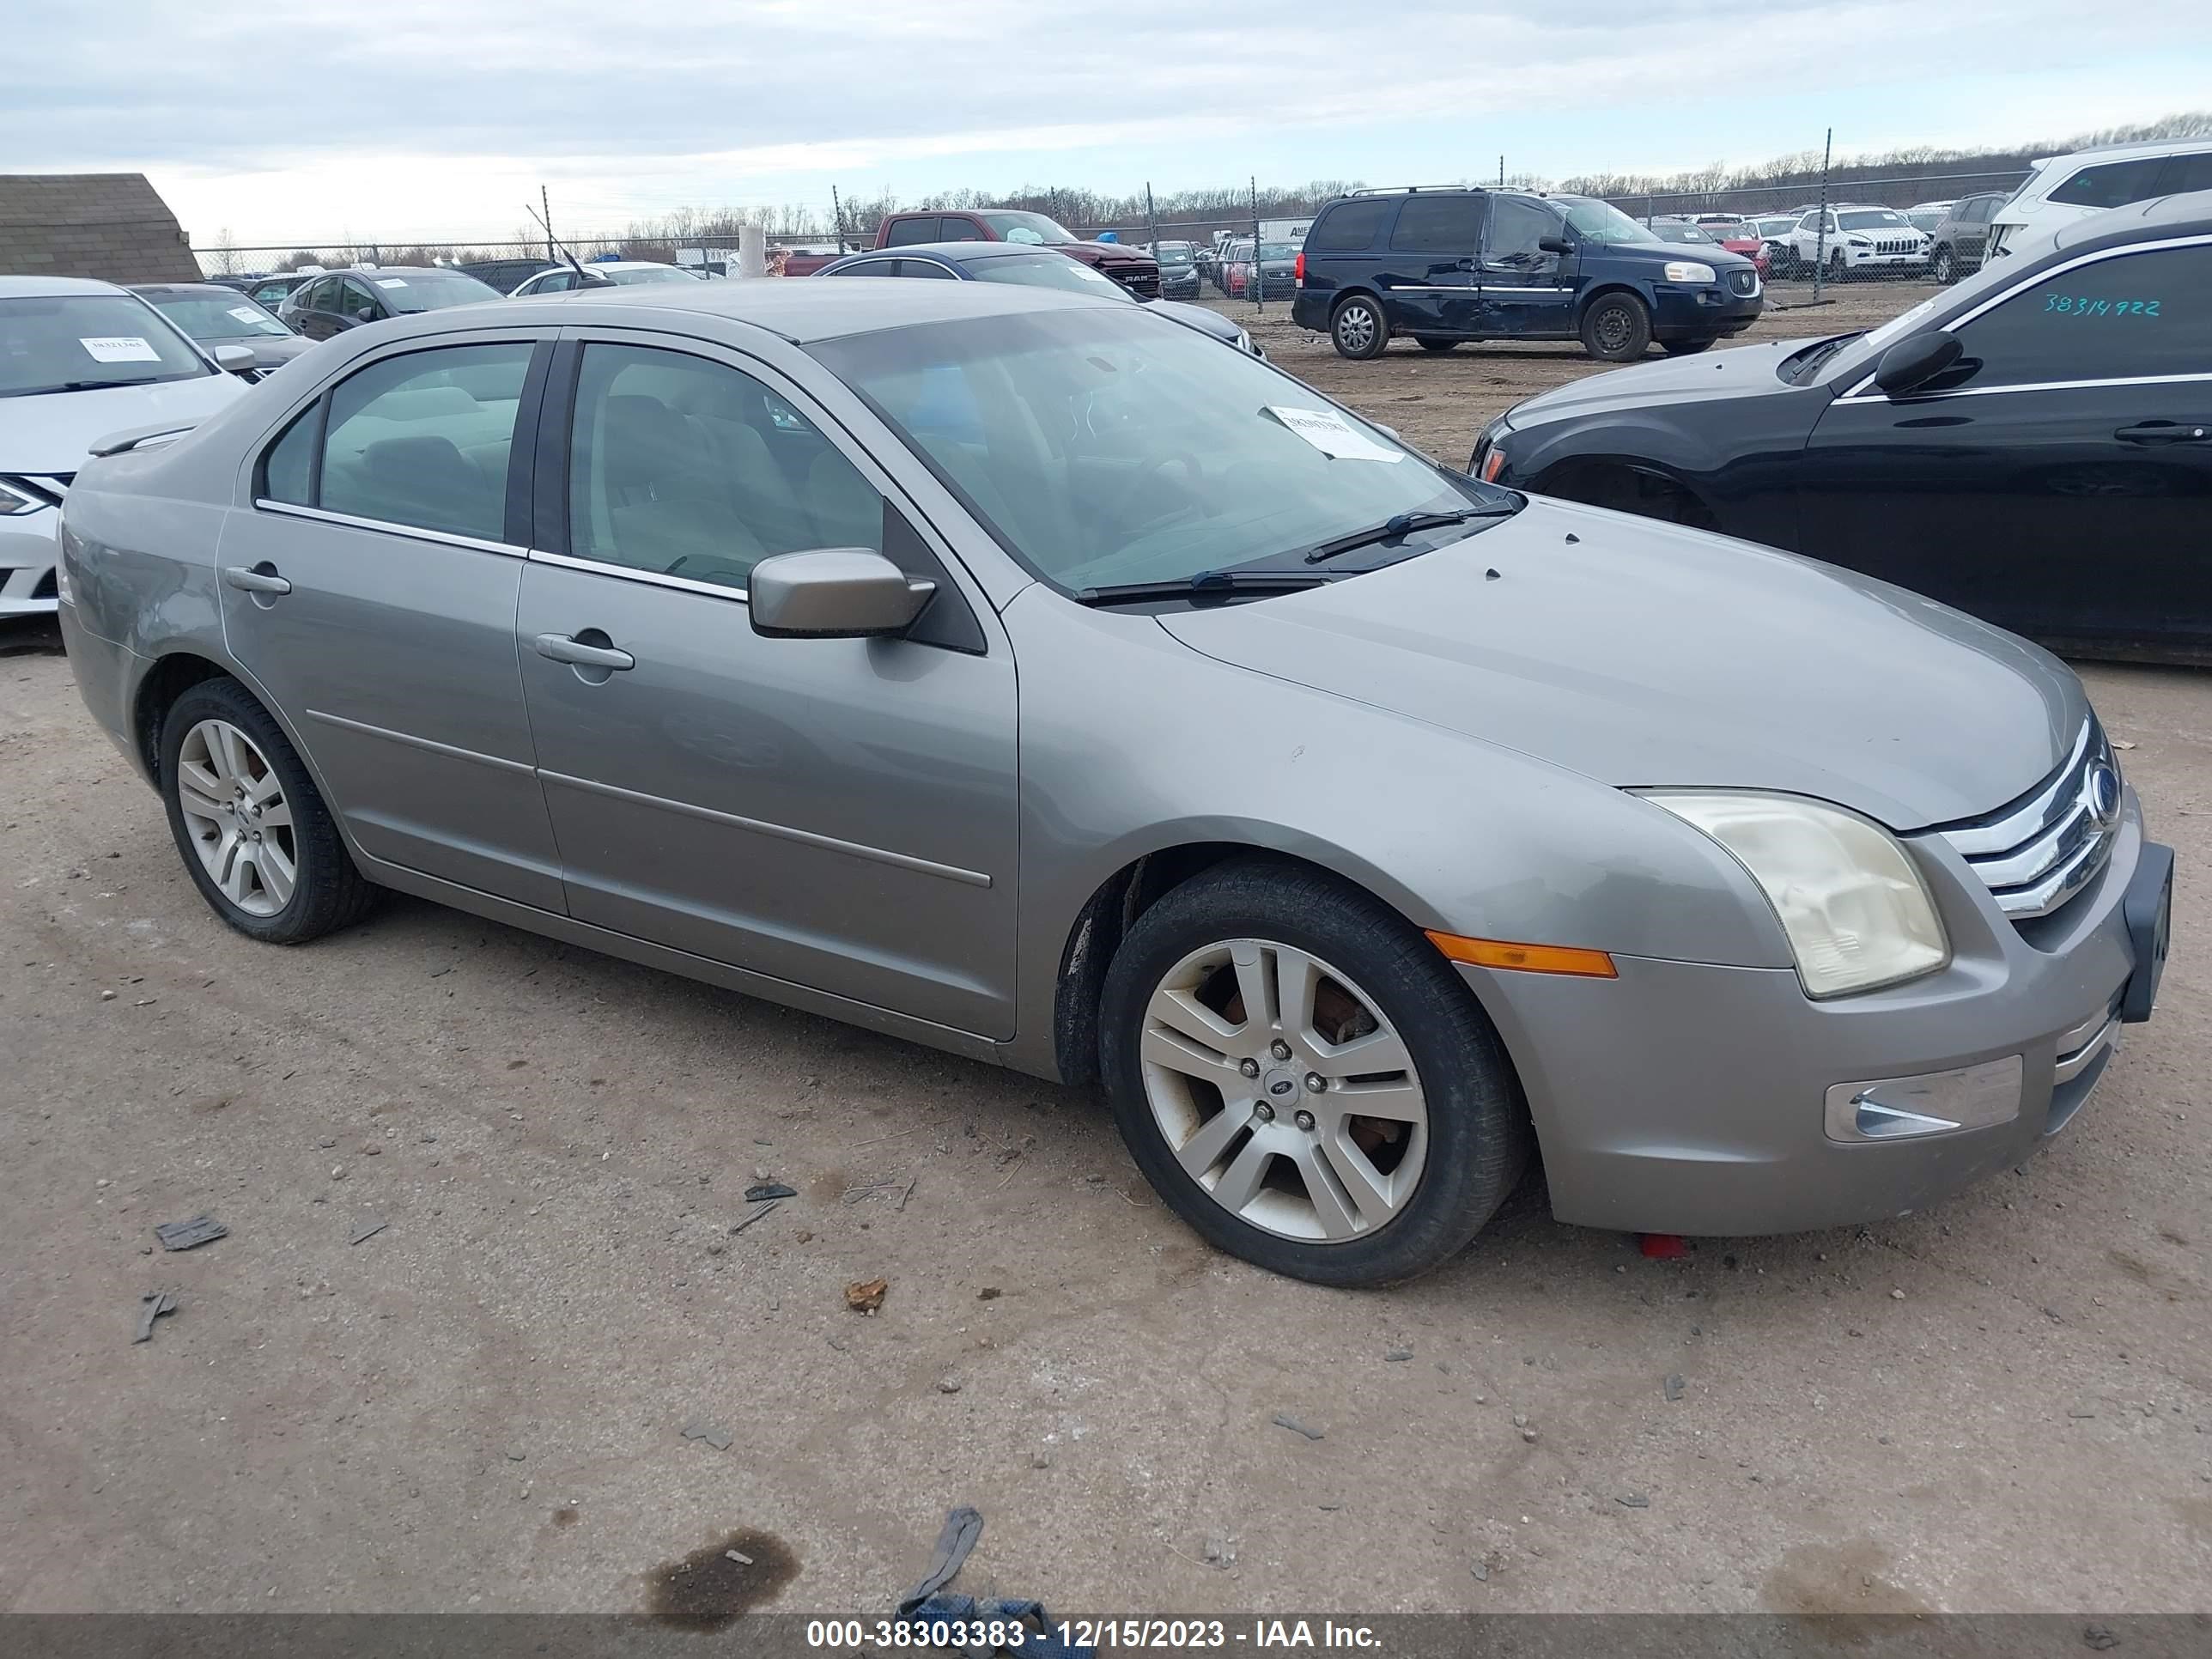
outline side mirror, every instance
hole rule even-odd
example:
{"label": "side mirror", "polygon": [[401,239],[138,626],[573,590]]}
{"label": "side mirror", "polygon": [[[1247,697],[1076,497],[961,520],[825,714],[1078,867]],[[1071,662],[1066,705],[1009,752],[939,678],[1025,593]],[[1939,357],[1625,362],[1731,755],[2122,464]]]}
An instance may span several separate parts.
{"label": "side mirror", "polygon": [[240,345],[222,345],[215,348],[212,353],[213,361],[221,370],[234,374],[244,373],[254,368],[257,356],[252,348]]}
{"label": "side mirror", "polygon": [[782,554],[762,560],[752,570],[747,585],[750,623],[755,633],[771,638],[863,638],[899,635],[914,624],[935,592],[934,582],[911,578],[884,556],[867,548],[822,548]]}
{"label": "side mirror", "polygon": [[358,309],[355,315],[356,321],[362,323],[367,323],[374,320],[376,313],[373,307],[364,307]]}
{"label": "side mirror", "polygon": [[1548,236],[1540,239],[1538,246],[1541,252],[1563,256],[1574,252],[1574,245],[1563,237]]}
{"label": "side mirror", "polygon": [[1923,386],[1957,362],[1964,351],[1961,341],[1946,330],[1935,330],[1901,341],[1889,348],[1881,358],[1873,378],[1875,385],[1886,394],[1894,396],[1910,392]]}

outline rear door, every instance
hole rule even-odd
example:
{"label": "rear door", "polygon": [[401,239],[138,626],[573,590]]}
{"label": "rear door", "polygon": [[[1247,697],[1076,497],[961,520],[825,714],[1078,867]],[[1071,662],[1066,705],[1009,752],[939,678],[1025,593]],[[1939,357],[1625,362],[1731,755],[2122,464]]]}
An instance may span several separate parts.
{"label": "rear door", "polygon": [[[573,915],[606,928],[877,1007],[995,1038],[1012,1030],[1017,779],[1015,676],[1002,635],[986,630],[889,480],[790,380],[740,353],[667,335],[575,330],[551,384],[539,457],[538,543],[524,574],[520,625],[523,682]],[[744,594],[750,570],[763,556],[819,546],[870,546],[940,585],[921,635],[903,640],[771,640],[751,632]],[[576,645],[618,656],[575,662]]]}
{"label": "rear door", "polygon": [[1411,195],[1403,199],[1377,274],[1394,331],[1462,337],[1477,332],[1478,289],[1475,269],[1483,229],[1485,197],[1455,192]]}
{"label": "rear door", "polygon": [[505,329],[442,337],[435,347],[402,346],[365,363],[295,416],[258,458],[249,506],[227,520],[219,556],[224,629],[230,652],[290,725],[356,843],[371,857],[544,909],[562,908],[558,867],[524,709],[513,633],[526,536],[530,451],[513,442],[518,423],[529,429],[550,345],[535,331]]}
{"label": "rear door", "polygon": [[1560,255],[1542,249],[1542,240],[1564,236],[1564,216],[1548,204],[1523,198],[1492,196],[1485,227],[1480,279],[1480,325],[1485,337],[1564,337],[1572,333],[1577,287]]}
{"label": "rear door", "polygon": [[898,246],[934,242],[941,239],[939,235],[940,218],[934,215],[918,215],[901,217],[890,224],[882,246]]}
{"label": "rear door", "polygon": [[2212,647],[2212,569],[2204,527],[2212,522],[2212,316],[2200,301],[2212,289],[2212,237],[2094,254],[2054,268],[1953,325],[1966,353],[1948,391],[1891,400],[1868,384],[1830,405],[1808,444],[1800,515],[1802,550],[1883,577],[2039,639]]}

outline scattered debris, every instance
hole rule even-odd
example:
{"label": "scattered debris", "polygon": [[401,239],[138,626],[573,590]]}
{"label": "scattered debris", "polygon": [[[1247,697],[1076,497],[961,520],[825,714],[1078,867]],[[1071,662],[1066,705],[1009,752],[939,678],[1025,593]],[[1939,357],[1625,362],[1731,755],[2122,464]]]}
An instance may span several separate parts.
{"label": "scattered debris", "polygon": [[2090,1410],[2075,1408],[2068,1412],[2069,1418],[2077,1419],[2088,1419],[2095,1418],[2098,1413]]}
{"label": "scattered debris", "polygon": [[158,1241],[165,1250],[182,1252],[219,1239],[228,1235],[228,1228],[204,1213],[184,1222],[158,1224],[155,1229]]}
{"label": "scattered debris", "polygon": [[2115,749],[2124,750],[2131,750],[2137,746],[2135,740],[2123,739],[2114,739],[2112,745]]}
{"label": "scattered debris", "polygon": [[983,1286],[977,1291],[977,1299],[986,1302],[999,1299],[1004,1293],[1000,1287],[993,1286]]}
{"label": "scattered debris", "polygon": [[755,1563],[752,1558],[734,1548],[730,1548],[724,1551],[724,1558],[741,1566],[753,1566]]}
{"label": "scattered debris", "polygon": [[846,1188],[842,1194],[842,1201],[848,1205],[854,1205],[879,1192],[884,1192],[899,1187],[901,1183],[895,1179],[873,1182]]}
{"label": "scattered debris", "polygon": [[748,1188],[743,1195],[748,1202],[762,1202],[797,1197],[796,1189],[786,1184],[775,1182],[767,1182]]}
{"label": "scattered debris", "polygon": [[963,1385],[959,1378],[950,1376],[945,1376],[939,1378],[935,1385],[938,1392],[947,1395],[956,1394],[960,1391]]}
{"label": "scattered debris", "polygon": [[132,1340],[134,1344],[148,1342],[153,1334],[155,1322],[158,1317],[175,1312],[179,1305],[174,1292],[162,1291],[147,1294],[142,1297],[142,1305],[137,1324]]}
{"label": "scattered debris", "polygon": [[775,1200],[768,1202],[730,1227],[729,1231],[733,1236],[741,1232],[752,1224],[779,1208],[783,1200]]}
{"label": "scattered debris", "polygon": [[520,1448],[508,1448],[504,1454],[507,1460],[520,1462],[526,1459],[526,1450]]}
{"label": "scattered debris", "polygon": [[2091,1625],[2085,1627],[2082,1632],[2083,1644],[2094,1650],[2106,1651],[2119,1644],[2120,1638],[2107,1627],[2099,1625]]}
{"label": "scattered debris", "polygon": [[1487,1562],[1477,1562],[1471,1569],[1471,1573],[1474,1578],[1480,1582],[1487,1582],[1490,1576],[1490,1569]]}
{"label": "scattered debris", "polygon": [[1413,1350],[1407,1348],[1395,1348],[1387,1351],[1384,1356],[1384,1363],[1395,1363],[1409,1361],[1414,1357]]}
{"label": "scattered debris", "polygon": [[1042,1450],[1030,1454],[1030,1465],[1031,1468],[1042,1470],[1050,1467],[1050,1459],[1048,1455]]}
{"label": "scattered debris", "polygon": [[1650,1507],[1650,1499],[1646,1494],[1631,1492],[1617,1495],[1616,1502],[1626,1508],[1642,1509]]}
{"label": "scattered debris", "polygon": [[1234,1563],[1235,1557],[1232,1547],[1227,1539],[1210,1534],[1203,1540],[1201,1551],[1203,1559],[1207,1562],[1224,1568]]}
{"label": "scattered debris", "polygon": [[349,1239],[349,1245],[357,1245],[385,1230],[389,1225],[386,1219],[380,1218],[370,1218],[364,1220],[355,1231]]}
{"label": "scattered debris", "polygon": [[873,1280],[848,1283],[844,1292],[846,1304],[850,1310],[867,1315],[875,1314],[883,1305],[888,1288],[888,1281],[881,1278]]}
{"label": "scattered debris", "polygon": [[111,988],[100,992],[100,1000],[106,1001],[116,1000],[118,994]]}
{"label": "scattered debris", "polygon": [[897,1604],[902,1616],[910,1613],[950,1583],[957,1575],[979,1538],[983,1522],[980,1511],[969,1505],[950,1510],[932,1553],[931,1562],[921,1580]]}
{"label": "scattered debris", "polygon": [[718,1450],[728,1450],[733,1443],[733,1437],[726,1430],[702,1420],[696,1419],[682,1427],[681,1435],[684,1439],[702,1441]]}
{"label": "scattered debris", "polygon": [[1689,1254],[1689,1248],[1683,1238],[1677,1235],[1646,1233],[1641,1236],[1640,1247],[1642,1255],[1648,1259],[1671,1260],[1685,1257]]}
{"label": "scattered debris", "polygon": [[907,1184],[901,1193],[895,1207],[895,1212],[902,1212],[918,1185],[920,1176],[916,1174]]}
{"label": "scattered debris", "polygon": [[1905,1298],[1905,1292],[1900,1288],[1893,1288],[1889,1294],[1892,1299],[1902,1301]]}
{"label": "scattered debris", "polygon": [[1685,1380],[1680,1374],[1670,1374],[1662,1380],[1662,1389],[1665,1399],[1669,1401],[1678,1401],[1682,1399],[1686,1386]]}
{"label": "scattered debris", "polygon": [[1273,1424],[1301,1435],[1311,1441],[1318,1442],[1325,1438],[1325,1430],[1308,1425],[1284,1413],[1275,1413],[1271,1419]]}

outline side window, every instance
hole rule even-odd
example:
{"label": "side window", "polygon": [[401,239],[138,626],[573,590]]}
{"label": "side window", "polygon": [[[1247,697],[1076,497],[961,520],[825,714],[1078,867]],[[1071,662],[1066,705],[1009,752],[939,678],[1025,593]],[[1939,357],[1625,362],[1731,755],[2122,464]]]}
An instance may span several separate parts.
{"label": "side window", "polygon": [[864,276],[885,277],[897,275],[900,262],[893,259],[878,258],[861,261],[845,266],[828,274],[842,276]]}
{"label": "side window", "polygon": [[939,219],[934,216],[920,216],[900,220],[892,225],[884,245],[892,246],[905,246],[939,240]]}
{"label": "side window", "polygon": [[295,418],[263,457],[261,475],[255,491],[257,497],[298,506],[313,506],[314,441],[322,401],[319,399]]}
{"label": "side window", "polygon": [[2212,150],[2168,157],[2159,179],[2155,193],[2160,195],[2178,194],[2212,190]]}
{"label": "side window", "polygon": [[325,510],[397,525],[504,542],[507,474],[520,396],[533,345],[517,343],[446,347],[383,358],[338,384],[331,393],[318,505]]}
{"label": "side window", "polygon": [[1389,198],[1348,202],[1330,209],[1309,233],[1304,246],[1311,252],[1364,251],[1376,244],[1395,203]]}
{"label": "side window", "polygon": [[319,278],[307,283],[296,291],[298,295],[297,305],[302,310],[321,310],[329,308],[323,303],[330,294],[333,279]]}
{"label": "side window", "polygon": [[577,557],[743,589],[755,563],[775,554],[824,546],[883,547],[884,500],[836,447],[789,404],[739,370],[688,353],[595,343],[584,348],[576,398],[569,468],[569,552]]}
{"label": "side window", "polygon": [[288,291],[285,285],[279,283],[264,285],[253,291],[252,297],[258,302],[272,310],[284,301]]}
{"label": "side window", "polygon": [[2045,278],[1958,331],[1966,356],[1981,364],[1965,384],[1974,387],[2212,371],[2212,308],[2203,300],[2212,290],[2212,245],[2119,255]]}
{"label": "side window", "polygon": [[932,259],[908,258],[896,261],[896,274],[903,277],[916,277],[932,279],[954,279],[954,273],[945,266]]}
{"label": "side window", "polygon": [[2148,198],[2157,192],[2158,174],[2166,158],[2147,157],[2084,167],[2051,191],[2048,199],[2055,203],[2099,209],[2118,207]]}
{"label": "side window", "polygon": [[944,241],[971,241],[983,240],[981,231],[974,221],[963,216],[946,216],[941,222],[940,234],[935,240]]}
{"label": "side window", "polygon": [[356,278],[346,278],[340,288],[337,308],[348,318],[358,318],[365,309],[374,316],[379,309],[376,300],[364,283]]}
{"label": "side window", "polygon": [[1559,235],[1562,228],[1559,216],[1548,207],[1526,199],[1506,197],[1492,198],[1486,228],[1486,264],[1503,270],[1526,270],[1542,269],[1555,258],[1538,246],[1541,239]]}
{"label": "side window", "polygon": [[1478,245],[1480,198],[1470,196],[1414,197],[1404,199],[1390,242],[1393,250],[1473,256]]}

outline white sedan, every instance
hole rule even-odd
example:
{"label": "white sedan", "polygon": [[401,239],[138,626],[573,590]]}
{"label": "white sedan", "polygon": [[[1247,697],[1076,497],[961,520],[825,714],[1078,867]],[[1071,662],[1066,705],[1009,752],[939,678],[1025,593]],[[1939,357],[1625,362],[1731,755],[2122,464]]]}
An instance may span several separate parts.
{"label": "white sedan", "polygon": [[601,261],[574,267],[565,265],[548,268],[532,276],[510,292],[509,298],[521,298],[606,285],[634,285],[702,280],[693,272],[677,266],[649,261]]}

